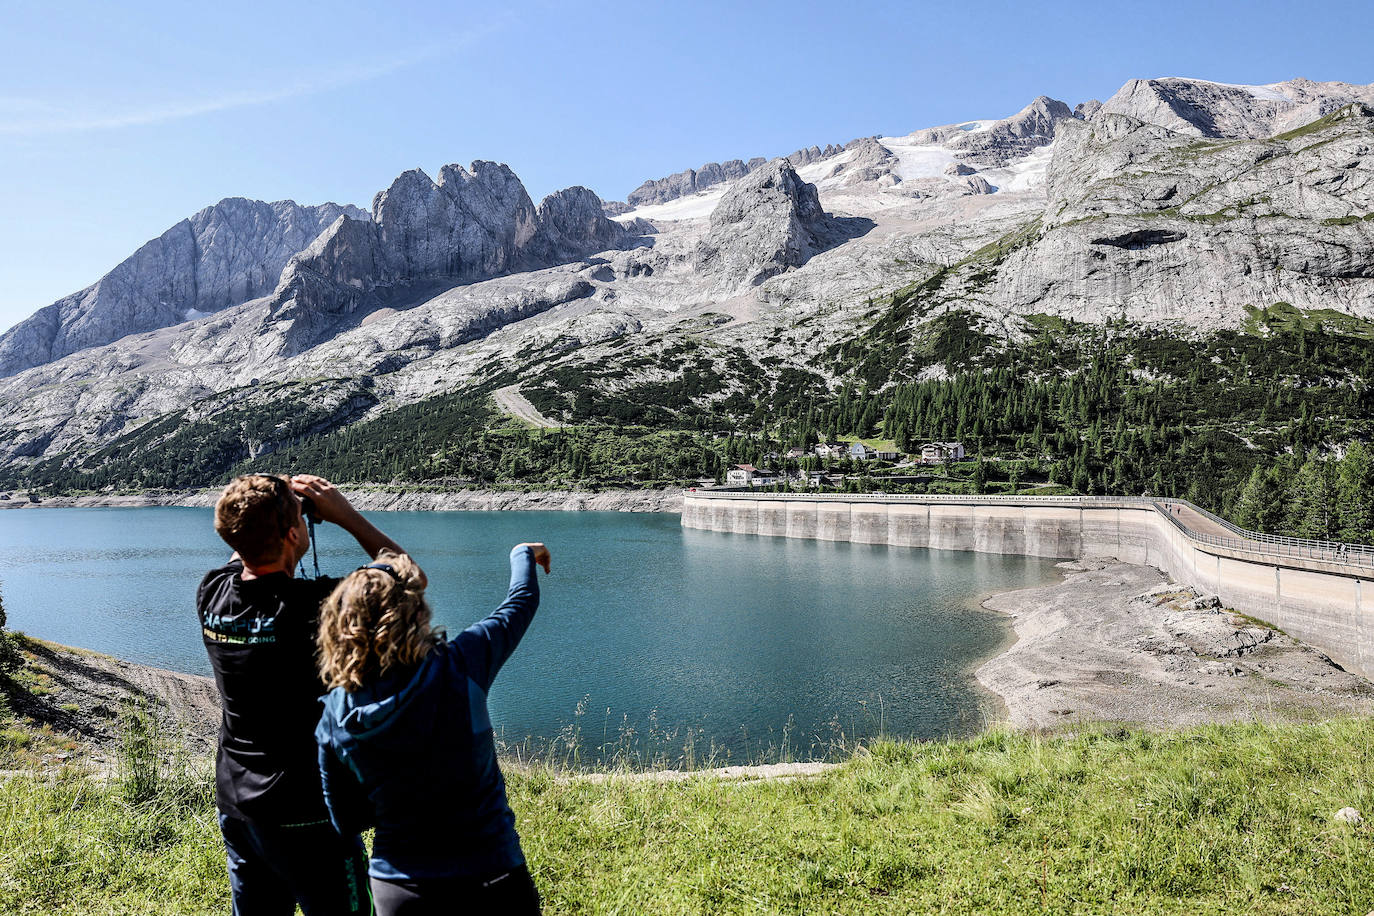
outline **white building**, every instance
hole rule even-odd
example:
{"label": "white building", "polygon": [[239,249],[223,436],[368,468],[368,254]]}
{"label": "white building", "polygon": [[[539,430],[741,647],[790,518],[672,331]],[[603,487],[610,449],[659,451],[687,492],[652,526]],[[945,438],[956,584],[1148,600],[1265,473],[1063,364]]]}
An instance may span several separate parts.
{"label": "white building", "polygon": [[962,444],[958,442],[934,442],[922,446],[921,453],[921,461],[928,463],[937,463],[945,461],[955,461],[962,460],[965,456],[965,450]]}
{"label": "white building", "polygon": [[860,442],[854,442],[850,447],[848,453],[850,457],[854,460],[864,461],[871,460],[875,457],[876,451]]}
{"label": "white building", "polygon": [[727,471],[726,478],[726,484],[730,486],[752,486],[761,473],[752,464],[740,464]]}

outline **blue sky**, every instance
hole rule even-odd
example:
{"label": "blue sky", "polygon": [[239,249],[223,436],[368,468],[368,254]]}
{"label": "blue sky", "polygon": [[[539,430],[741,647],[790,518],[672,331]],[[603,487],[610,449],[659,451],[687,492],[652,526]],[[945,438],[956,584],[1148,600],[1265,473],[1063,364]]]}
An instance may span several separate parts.
{"label": "blue sky", "polygon": [[1070,103],[1107,97],[1129,78],[1180,75],[1246,84],[1298,77],[1374,82],[1374,4],[1363,2],[1020,3],[830,2],[447,3],[402,0],[322,3],[0,2],[0,193],[8,211],[0,226],[0,330],[95,279],[178,220],[226,196],[364,205],[401,170],[483,158],[510,163],[534,198],[579,183],[618,200],[641,181],[716,159],[784,154],[798,147],[1012,113],[1041,93]]}

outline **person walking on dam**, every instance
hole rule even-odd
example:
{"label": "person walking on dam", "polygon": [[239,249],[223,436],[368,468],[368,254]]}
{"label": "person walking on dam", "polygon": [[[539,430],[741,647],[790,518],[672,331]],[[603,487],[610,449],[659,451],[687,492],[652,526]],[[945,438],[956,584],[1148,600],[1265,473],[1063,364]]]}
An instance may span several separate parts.
{"label": "person walking on dam", "polygon": [[380,916],[463,913],[520,916],[540,912],[539,897],[523,854],[498,762],[486,698],[495,678],[527,630],[540,600],[535,564],[549,571],[551,554],[542,543],[524,543],[511,549],[509,594],[502,606],[449,641],[432,627],[423,574],[409,557],[381,554],[380,561],[350,574],[329,598],[320,616],[320,668],[330,689],[317,732],[326,801],[337,828],[345,835],[376,827],[369,875]]}
{"label": "person walking on dam", "polygon": [[340,581],[334,578],[297,579],[293,571],[311,546],[301,498],[311,499],[316,517],[348,530],[369,557],[400,547],[370,523],[324,478],[302,474],[291,478],[254,474],[238,477],[226,487],[215,506],[215,530],[235,552],[227,564],[207,573],[197,591],[197,610],[220,697],[222,718],[216,761],[216,800],[226,855],[235,916],[290,916],[298,903],[306,916],[373,913],[366,877],[366,856],[358,833],[340,835],[331,824],[325,807],[314,738],[323,690],[314,656],[319,606]]}

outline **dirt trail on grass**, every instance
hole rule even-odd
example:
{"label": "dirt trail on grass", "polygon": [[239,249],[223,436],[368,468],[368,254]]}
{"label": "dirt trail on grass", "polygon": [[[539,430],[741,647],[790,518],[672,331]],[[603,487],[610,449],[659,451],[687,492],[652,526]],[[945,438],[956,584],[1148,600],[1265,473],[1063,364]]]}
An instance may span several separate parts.
{"label": "dirt trail on grass", "polygon": [[998,594],[984,601],[984,606],[1011,616],[1018,642],[976,671],[979,681],[1003,698],[1011,727],[1037,729],[1088,721],[1124,722],[1161,730],[1215,722],[1307,720],[1334,715],[1374,715],[1374,684],[1339,668],[1327,656],[1275,630],[1221,606],[1218,600],[1173,583],[1153,568],[1092,559],[1058,564],[1070,573],[1062,583]]}
{"label": "dirt trail on grass", "polygon": [[7,687],[6,699],[11,711],[33,723],[74,739],[79,749],[44,762],[58,765],[84,758],[98,765],[109,765],[121,744],[121,720],[132,707],[141,708],[161,722],[163,735],[193,758],[213,753],[220,723],[220,708],[214,680],[127,662],[89,651],[74,649],[26,637],[23,642],[27,663],[22,683]]}

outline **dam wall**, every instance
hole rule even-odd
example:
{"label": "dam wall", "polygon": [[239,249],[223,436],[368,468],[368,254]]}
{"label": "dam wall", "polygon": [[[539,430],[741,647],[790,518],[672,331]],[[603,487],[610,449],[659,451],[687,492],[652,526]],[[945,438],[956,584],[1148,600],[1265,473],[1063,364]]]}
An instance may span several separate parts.
{"label": "dam wall", "polygon": [[1066,559],[1101,557],[1159,568],[1177,582],[1220,597],[1227,606],[1267,622],[1327,654],[1345,669],[1374,678],[1374,549],[1249,533],[1184,501],[1139,498],[1053,497],[910,497],[845,494],[759,493],[742,490],[686,491],[682,514],[683,527],[723,532]]}

